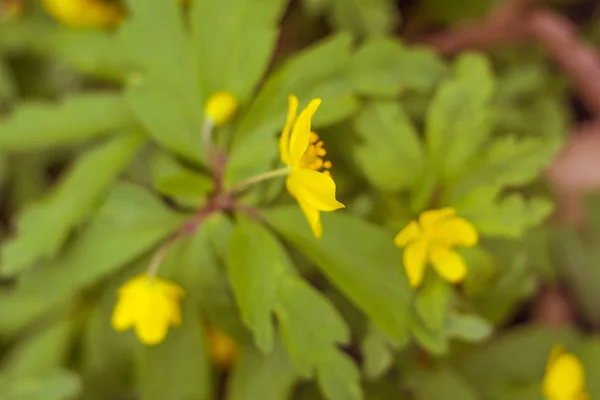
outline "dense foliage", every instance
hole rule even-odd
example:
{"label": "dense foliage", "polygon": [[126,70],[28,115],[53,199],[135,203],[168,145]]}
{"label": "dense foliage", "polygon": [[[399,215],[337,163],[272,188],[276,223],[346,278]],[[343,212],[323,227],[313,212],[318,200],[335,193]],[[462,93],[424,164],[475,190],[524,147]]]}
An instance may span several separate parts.
{"label": "dense foliage", "polygon": [[[575,65],[565,64],[558,35],[556,48],[529,39],[486,42],[489,29],[511,34],[510,17],[521,27],[530,20],[534,37],[544,26],[533,13],[553,12],[559,20],[574,19],[591,55],[600,41],[600,7],[585,1],[557,1],[543,5],[496,1],[286,0],[0,0],[0,398],[10,400],[114,399],[191,400],[530,399],[569,400],[600,399],[600,382],[589,378],[600,372],[599,270],[595,264],[600,236],[599,203],[593,197],[585,205],[586,215],[575,226],[556,205],[581,206],[580,192],[598,187],[600,182],[576,186],[554,181],[557,157],[583,122],[599,136],[593,102]],[[576,7],[590,7],[584,19]]]}

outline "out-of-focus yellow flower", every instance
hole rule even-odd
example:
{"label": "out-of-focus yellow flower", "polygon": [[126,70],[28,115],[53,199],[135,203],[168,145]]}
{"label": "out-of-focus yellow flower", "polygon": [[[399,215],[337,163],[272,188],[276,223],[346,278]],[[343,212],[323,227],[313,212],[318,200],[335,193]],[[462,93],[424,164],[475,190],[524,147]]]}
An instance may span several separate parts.
{"label": "out-of-focus yellow flower", "polygon": [[346,207],[335,198],[336,186],[329,172],[332,162],[322,160],[326,153],[323,143],[319,138],[317,134],[311,131],[311,121],[321,102],[321,99],[313,99],[306,108],[301,111],[297,118],[298,100],[293,94],[289,99],[287,121],[280,138],[280,153],[282,162],[292,169],[286,179],[286,187],[288,191],[298,202],[312,229],[314,236],[319,239],[322,235],[322,226],[320,218],[320,211],[332,211]]}
{"label": "out-of-focus yellow flower", "polygon": [[122,20],[124,16],[124,10],[118,3],[112,2],[106,2],[102,0],[41,0],[47,12],[57,20],[73,28],[104,28],[118,25]]}
{"label": "out-of-focus yellow flower", "polygon": [[223,369],[229,368],[235,361],[238,355],[238,345],[233,339],[223,332],[210,326],[207,334],[210,353],[211,358],[215,365]]}
{"label": "out-of-focus yellow flower", "polygon": [[585,368],[579,359],[574,355],[565,351],[562,346],[556,345],[553,349],[547,364],[545,376],[542,383],[542,393],[546,400],[589,400],[589,396],[586,390]]}
{"label": "out-of-focus yellow flower", "polygon": [[395,243],[398,247],[405,248],[403,259],[410,286],[414,288],[418,287],[422,282],[427,262],[431,262],[436,271],[446,280],[452,283],[461,282],[467,274],[467,268],[463,258],[453,250],[454,246],[472,247],[478,243],[478,234],[473,225],[464,219],[456,216],[456,210],[449,207],[436,210],[422,212],[418,221],[413,221],[402,230],[395,238]]}
{"label": "out-of-focus yellow flower", "polygon": [[155,277],[151,277],[147,274],[142,274],[125,283],[117,292],[117,302],[113,311],[111,324],[116,331],[124,331],[134,327],[137,336],[141,342],[147,345],[154,345],[160,343],[166,336],[169,326],[179,326],[181,322],[180,300],[184,295],[184,290],[174,283]]}
{"label": "out-of-focus yellow flower", "polygon": [[204,112],[213,122],[216,126],[220,126],[226,124],[232,119],[236,112],[238,107],[238,102],[236,97],[232,93],[221,91],[213,94],[209,97],[205,105]]}

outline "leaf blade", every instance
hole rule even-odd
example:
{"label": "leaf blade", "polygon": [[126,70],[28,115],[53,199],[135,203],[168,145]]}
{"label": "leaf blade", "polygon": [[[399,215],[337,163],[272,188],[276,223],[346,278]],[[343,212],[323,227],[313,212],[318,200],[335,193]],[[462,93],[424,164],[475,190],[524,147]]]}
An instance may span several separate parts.
{"label": "leaf blade", "polygon": [[91,150],[82,156],[48,197],[32,205],[19,216],[19,233],[2,248],[2,262],[1,269],[4,274],[14,275],[28,268],[38,261],[55,255],[62,245],[71,231],[83,220],[87,217],[124,168],[126,167],[137,152],[143,141],[140,135],[132,134],[125,136],[120,136]]}

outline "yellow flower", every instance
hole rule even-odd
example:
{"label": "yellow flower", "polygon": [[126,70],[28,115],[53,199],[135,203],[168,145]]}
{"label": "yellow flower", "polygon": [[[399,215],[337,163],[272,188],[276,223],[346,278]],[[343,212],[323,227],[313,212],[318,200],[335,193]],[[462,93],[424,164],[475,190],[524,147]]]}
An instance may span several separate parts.
{"label": "yellow flower", "polygon": [[462,257],[451,248],[455,246],[473,247],[478,241],[478,233],[471,223],[462,218],[456,216],[456,210],[448,207],[436,210],[422,212],[418,221],[413,221],[402,230],[395,238],[395,243],[398,247],[405,248],[403,259],[410,286],[414,288],[419,286],[422,282],[427,262],[431,262],[436,271],[445,279],[450,282],[455,283],[462,281],[467,274],[467,267]]}
{"label": "yellow flower", "polygon": [[216,126],[224,125],[232,119],[236,112],[238,107],[238,102],[236,97],[232,93],[220,91],[213,94],[209,97],[205,105],[204,113],[211,119]]}
{"label": "yellow flower", "polygon": [[331,162],[322,160],[326,152],[317,134],[311,131],[311,120],[321,102],[321,99],[313,99],[306,108],[302,110],[297,118],[298,100],[295,96],[290,96],[288,110],[287,121],[280,138],[280,153],[282,162],[292,169],[286,179],[286,187],[291,196],[297,200],[312,229],[314,236],[319,239],[322,235],[322,228],[319,211],[333,211],[344,207],[344,205],[335,199],[336,186],[328,170],[331,168]]}
{"label": "yellow flower", "polygon": [[139,340],[146,345],[152,345],[160,343],[166,336],[169,326],[179,326],[181,322],[180,300],[184,295],[183,289],[174,283],[155,277],[150,278],[148,274],[142,274],[125,283],[117,292],[117,303],[113,311],[111,324],[116,331],[124,331],[133,327]]}
{"label": "yellow flower", "polygon": [[102,28],[115,26],[121,22],[124,16],[124,11],[116,2],[106,2],[102,0],[41,0],[47,12],[57,20],[73,28]]}
{"label": "yellow flower", "polygon": [[208,330],[208,338],[211,360],[218,366],[223,369],[229,368],[235,361],[238,355],[238,346],[236,342],[226,334],[221,331],[211,327]]}
{"label": "yellow flower", "polygon": [[589,396],[586,392],[585,373],[584,367],[580,360],[574,355],[564,351],[563,347],[556,345],[553,349],[547,364],[545,376],[542,383],[542,392],[546,400],[589,400]]}

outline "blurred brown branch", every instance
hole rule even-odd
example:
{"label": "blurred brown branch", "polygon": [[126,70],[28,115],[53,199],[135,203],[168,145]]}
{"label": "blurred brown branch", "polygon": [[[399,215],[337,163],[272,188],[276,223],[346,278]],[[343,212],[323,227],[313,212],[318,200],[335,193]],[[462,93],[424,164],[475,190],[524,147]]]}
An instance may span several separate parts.
{"label": "blurred brown branch", "polygon": [[512,44],[516,42],[536,41],[544,47],[551,58],[570,79],[579,97],[586,106],[589,112],[595,116],[594,120],[576,127],[570,136],[567,145],[547,169],[546,175],[556,192],[561,219],[573,224],[580,224],[584,219],[583,195],[600,188],[600,54],[598,50],[588,45],[578,36],[577,27],[563,16],[526,1],[511,0],[488,16],[465,26],[429,36],[419,41],[434,47],[443,55],[451,55],[467,49],[478,49],[483,50],[505,44]]}
{"label": "blurred brown branch", "polygon": [[527,38],[530,34],[526,18],[528,11],[523,1],[515,0],[511,0],[504,6],[497,9],[491,14],[480,20],[469,23],[457,28],[444,32],[433,34],[418,41],[434,47],[440,53],[444,55],[451,55],[467,49],[484,49],[498,45],[518,41]]}
{"label": "blurred brown branch", "polygon": [[572,23],[562,16],[538,6],[532,6],[526,1],[510,0],[506,5],[495,10],[491,15],[463,27],[440,33],[424,38],[421,42],[431,45],[444,55],[450,55],[466,49],[483,49],[509,43],[528,40],[536,40],[542,44],[555,62],[571,79],[581,99],[592,113],[600,117],[600,55],[597,50],[584,43],[577,35],[577,29]]}

